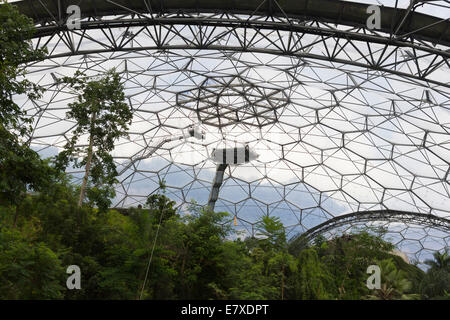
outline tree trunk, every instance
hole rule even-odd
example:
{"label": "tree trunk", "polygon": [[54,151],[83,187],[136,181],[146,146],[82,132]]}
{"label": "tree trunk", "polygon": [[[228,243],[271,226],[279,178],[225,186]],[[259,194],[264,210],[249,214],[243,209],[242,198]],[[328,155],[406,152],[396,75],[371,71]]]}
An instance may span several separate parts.
{"label": "tree trunk", "polygon": [[13,223],[13,228],[16,228],[19,214],[20,204],[26,196],[27,195],[23,192],[20,192],[21,196],[18,201],[14,202],[16,203],[15,209],[15,213]]}
{"label": "tree trunk", "polygon": [[182,299],[186,299],[186,293],[187,289],[186,291],[185,286],[184,271],[186,260],[186,254],[182,256],[184,257],[183,258],[180,272],[181,278],[181,287],[182,295],[183,295]]}
{"label": "tree trunk", "polygon": [[85,173],[81,187],[79,201],[77,206],[81,207],[84,200],[86,188],[88,180],[91,165],[93,154],[93,134],[92,132],[94,127],[94,123],[96,119],[96,113],[93,113],[91,117],[91,128],[89,140],[88,155],[88,156],[85,168]]}
{"label": "tree trunk", "polygon": [[19,205],[17,203],[15,210],[15,214],[13,224],[13,228],[16,228],[16,226],[18,218]]}

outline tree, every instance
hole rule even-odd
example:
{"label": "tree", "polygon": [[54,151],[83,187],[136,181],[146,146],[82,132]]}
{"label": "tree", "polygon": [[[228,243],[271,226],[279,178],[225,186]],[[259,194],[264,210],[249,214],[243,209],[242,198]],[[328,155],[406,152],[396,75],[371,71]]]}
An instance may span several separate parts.
{"label": "tree", "polygon": [[421,293],[424,298],[431,299],[449,299],[450,287],[450,257],[446,249],[443,253],[435,252],[433,255],[434,260],[429,259],[424,262],[430,266],[421,283],[419,288]]}
{"label": "tree", "polygon": [[272,278],[278,279],[280,289],[280,293],[279,298],[283,301],[286,297],[286,288],[290,286],[287,285],[287,281],[288,275],[298,272],[298,267],[294,257],[288,253],[286,248],[283,248],[275,253],[268,261],[268,268],[270,272]]}
{"label": "tree", "polygon": [[180,260],[178,267],[178,277],[177,294],[182,299],[206,299],[212,296],[216,292],[218,288],[223,288],[221,280],[221,276],[227,272],[226,266],[223,262],[224,246],[223,246],[226,236],[228,236],[232,227],[225,223],[228,214],[224,212],[214,212],[192,205],[190,209],[190,215],[185,216],[184,220],[185,226],[180,234],[182,242],[178,245],[181,247]]}
{"label": "tree", "polygon": [[391,300],[398,299],[407,300],[418,299],[420,296],[417,294],[411,294],[412,285],[411,281],[408,279],[407,275],[403,270],[399,270],[395,264],[393,259],[389,258],[378,262],[377,263],[381,270],[381,289],[376,289],[375,293],[371,294],[367,297],[368,299],[381,300]]}
{"label": "tree", "polygon": [[153,194],[148,197],[145,205],[149,208],[151,217],[155,220],[155,224],[163,223],[168,220],[176,216],[176,210],[174,207],[176,203],[163,194]]}
{"label": "tree", "polygon": [[286,246],[286,236],[283,224],[278,217],[274,217],[264,216],[260,222],[258,222],[256,227],[258,231],[265,239],[262,243],[267,243],[266,245],[273,249],[277,249],[282,248]]}
{"label": "tree", "polygon": [[48,161],[43,161],[36,152],[31,149],[26,145],[21,144],[16,136],[8,132],[0,124],[0,204],[10,204],[16,206],[16,213],[14,218],[13,225],[15,226],[18,218],[19,206],[28,191],[42,191],[51,187],[53,182],[59,178],[59,173],[53,168],[49,166]]}
{"label": "tree", "polygon": [[[75,120],[76,126],[72,138],[66,145],[63,151],[57,156],[56,163],[58,168],[66,168],[70,161],[74,161],[77,168],[84,167],[84,175],[80,191],[78,205],[81,206],[84,200],[89,179],[94,186],[88,194],[93,202],[105,210],[109,204],[108,200],[114,196],[113,186],[117,172],[111,153],[114,149],[114,144],[117,139],[124,137],[132,118],[132,113],[129,106],[125,101],[124,89],[119,76],[114,69],[107,72],[104,76],[97,80],[92,80],[78,70],[73,77],[64,77],[63,82],[68,84],[78,95],[77,100],[69,105],[71,109],[67,114],[67,118]],[[88,134],[88,147],[77,146],[80,136]],[[77,160],[76,155],[81,153],[85,154],[81,161]]]}
{"label": "tree", "polygon": [[311,299],[328,299],[332,296],[328,293],[328,288],[331,282],[331,277],[325,265],[321,262],[317,253],[312,247],[301,251],[297,259],[297,265],[298,271],[294,276],[296,281],[295,286],[296,299],[310,300]]}
{"label": "tree", "polygon": [[33,49],[31,38],[35,31],[35,28],[32,20],[24,15],[20,14],[16,6],[3,2],[0,6],[0,107],[0,126],[7,130],[17,130],[22,137],[31,130],[31,125],[32,119],[26,117],[26,112],[15,103],[12,98],[13,95],[25,95],[32,99],[38,98],[42,92],[42,88],[25,79],[25,64],[28,62],[41,59],[45,56],[46,49]]}
{"label": "tree", "polygon": [[[230,270],[234,277],[234,281],[229,290],[231,299],[259,300],[268,299],[279,299],[281,295],[280,292],[280,283],[278,278],[274,279],[268,274],[267,265],[267,255],[264,250],[257,246],[255,246],[250,250],[244,246],[244,250],[238,258],[233,264],[234,269]],[[248,246],[248,242],[247,241],[243,243]]]}
{"label": "tree", "polygon": [[31,19],[19,13],[16,6],[4,2],[0,7],[0,204],[8,203],[16,206],[16,213],[13,223],[15,227],[18,218],[19,206],[27,191],[39,191],[44,187],[48,186],[55,173],[23,140],[26,134],[30,134],[32,119],[27,117],[26,112],[15,103],[12,97],[16,95],[24,95],[31,99],[39,98],[43,90],[38,86],[25,79],[25,63],[35,60],[42,59],[46,54],[46,49],[34,49],[30,39],[35,31],[34,25]]}
{"label": "tree", "polygon": [[231,291],[233,297],[241,299],[284,299],[287,297],[286,292],[289,287],[289,283],[288,279],[290,274],[296,271],[296,266],[294,257],[287,252],[287,242],[284,227],[279,218],[275,217],[264,216],[256,225],[258,233],[258,237],[249,237],[244,241],[247,251],[243,253],[242,260],[245,267],[240,268],[242,271],[236,286]]}
{"label": "tree", "polygon": [[61,299],[63,295],[64,272],[57,254],[50,249],[45,243],[39,243],[31,242],[23,237],[17,230],[4,228],[0,229],[0,299]]}
{"label": "tree", "polygon": [[435,252],[433,255],[434,260],[429,259],[425,260],[425,264],[429,265],[431,270],[443,270],[450,271],[450,256],[447,248],[443,253],[439,252]]}
{"label": "tree", "polygon": [[274,298],[279,298],[283,300],[285,298],[286,280],[288,272],[296,272],[296,267],[295,260],[292,255],[289,254],[287,248],[287,241],[284,227],[279,217],[274,217],[264,216],[257,226],[258,233],[264,237],[258,240],[258,246],[263,249],[266,254],[265,260],[266,270],[266,274],[270,279],[273,286],[279,288],[279,294]]}
{"label": "tree", "polygon": [[[137,298],[168,299],[175,297],[174,291],[177,273],[177,264],[180,250],[181,240],[184,225],[181,223],[180,218],[176,213],[175,207],[176,203],[163,194],[154,194],[147,198],[146,205],[147,209],[134,210],[131,217],[137,226],[141,241],[140,248],[133,253],[138,264],[140,264],[139,270],[139,279],[145,284],[139,283]],[[163,193],[166,188],[162,185]]]}
{"label": "tree", "polygon": [[389,252],[393,250],[393,245],[383,240],[381,234],[375,234],[364,231],[346,234],[335,238],[321,244],[320,247],[315,247],[322,262],[324,263],[331,274],[334,284],[329,288],[335,290],[334,295],[340,299],[359,299],[369,293],[365,284],[367,277],[366,271],[368,266],[374,264],[377,260],[381,260],[390,257]]}

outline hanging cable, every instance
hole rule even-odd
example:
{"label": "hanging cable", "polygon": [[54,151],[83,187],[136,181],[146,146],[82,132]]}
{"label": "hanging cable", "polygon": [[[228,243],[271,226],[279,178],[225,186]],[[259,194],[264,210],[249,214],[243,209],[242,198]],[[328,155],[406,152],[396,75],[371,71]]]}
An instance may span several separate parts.
{"label": "hanging cable", "polygon": [[160,218],[156,233],[155,238],[153,244],[152,250],[150,255],[147,267],[143,285],[141,291],[139,298],[139,300],[141,300],[146,283],[150,266],[151,264],[154,251],[157,239],[159,234],[159,230],[162,222],[163,212],[164,214],[164,208],[161,212]]}

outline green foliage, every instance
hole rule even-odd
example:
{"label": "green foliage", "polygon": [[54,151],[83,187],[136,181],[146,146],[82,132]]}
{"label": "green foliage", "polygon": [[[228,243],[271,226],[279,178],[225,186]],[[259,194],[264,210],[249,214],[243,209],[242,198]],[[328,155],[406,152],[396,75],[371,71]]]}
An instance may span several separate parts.
{"label": "green foliage", "polygon": [[73,119],[77,126],[73,133],[73,137],[66,145],[64,151],[59,154],[57,162],[60,168],[65,168],[70,161],[74,161],[77,167],[82,167],[86,165],[87,159],[86,155],[80,162],[76,155],[79,154],[88,154],[87,147],[77,147],[77,143],[82,135],[88,134],[96,150],[93,154],[93,160],[91,178],[94,183],[102,182],[103,180],[108,181],[108,178],[114,178],[116,174],[114,165],[110,153],[114,148],[114,143],[117,139],[126,135],[126,131],[131,121],[132,114],[128,105],[124,102],[125,98],[123,90],[123,86],[120,82],[120,77],[113,69],[98,80],[88,78],[84,73],[77,71],[73,77],[64,77],[63,82],[68,84],[78,95],[77,101],[69,104],[70,110],[67,114],[68,119]]}
{"label": "green foliage", "polygon": [[39,191],[52,186],[52,182],[58,177],[58,172],[49,166],[47,161],[43,161],[36,152],[32,150],[26,145],[20,143],[17,137],[10,133],[0,124],[0,204],[10,203],[18,206],[23,199],[27,191]]}
{"label": "green foliage", "polygon": [[[48,181],[49,185],[38,193],[24,196],[18,207],[6,201],[0,205],[0,298],[29,299],[139,299],[141,295],[143,299],[401,299],[416,299],[419,286],[423,297],[445,299],[448,295],[448,255],[436,255],[426,275],[416,267],[391,254],[393,246],[382,239],[382,234],[363,231],[329,240],[321,239],[312,246],[297,251],[291,250],[283,227],[278,218],[264,217],[258,225],[258,237],[230,240],[237,236],[227,213],[209,211],[193,204],[188,215],[180,216],[175,209],[175,203],[164,194],[155,194],[148,197],[145,208],[132,208],[125,214],[107,208],[107,203],[101,211],[89,203],[81,207],[77,205],[78,189],[68,183],[64,175],[49,166],[47,170],[54,170],[56,178]],[[382,269],[382,290],[370,291],[366,288],[367,266],[378,263]],[[82,290],[68,290],[65,286],[66,275],[65,268],[70,265],[79,265],[82,273]],[[16,228],[11,228],[11,221],[17,217]],[[154,251],[150,265],[149,259],[154,245]]]}
{"label": "green foliage", "polygon": [[32,20],[18,12],[17,7],[4,2],[0,7],[0,204],[12,204],[18,207],[28,191],[38,191],[49,186],[55,172],[33,151],[22,140],[31,130],[32,119],[27,117],[25,112],[12,99],[13,95],[24,95],[31,99],[37,99],[43,91],[39,87],[24,78],[25,74],[24,65],[30,61],[43,58],[45,50],[34,50],[30,39],[35,30]]}
{"label": "green foliage", "polygon": [[176,203],[164,195],[158,194],[153,194],[147,198],[146,205],[149,208],[151,217],[153,218],[155,223],[159,223],[160,220],[162,223],[176,216],[176,210],[174,207]]}
{"label": "green foliage", "polygon": [[447,248],[443,253],[439,252],[435,252],[433,256],[434,260],[426,260],[425,263],[430,266],[430,270],[443,270],[450,271],[450,256]]}
{"label": "green foliage", "polygon": [[278,279],[272,279],[268,271],[267,264],[267,257],[264,251],[260,247],[256,247],[248,251],[242,249],[240,259],[235,261],[235,265],[236,269],[233,270],[236,281],[235,286],[230,289],[230,298],[235,299],[255,299],[259,300],[268,299],[280,299],[281,297],[280,291],[277,287],[279,284]]}
{"label": "green foliage", "polygon": [[60,299],[63,297],[62,290],[62,284],[64,283],[63,270],[58,255],[48,247],[45,243],[37,242],[30,242],[25,239],[22,234],[15,230],[5,227],[0,230],[0,299]]}
{"label": "green foliage", "polygon": [[434,260],[427,260],[424,262],[430,266],[419,287],[420,292],[424,298],[429,299],[449,299],[450,285],[450,255],[446,249],[443,253],[437,252],[433,255]]}
{"label": "green foliage", "polygon": [[[127,216],[112,209],[102,214],[87,205],[80,208],[77,204],[77,190],[62,179],[49,190],[25,198],[20,207],[20,216],[16,228],[8,227],[15,210],[8,206],[0,207],[0,282],[0,297],[24,299],[138,299],[143,291],[143,299],[381,299],[417,299],[414,283],[422,280],[423,273],[390,253],[392,246],[375,235],[363,232],[319,242],[295,255],[289,253],[285,234],[277,219],[265,218],[260,225],[261,238],[229,239],[235,234],[227,213],[208,211],[193,205],[189,214],[182,217],[176,214],[175,203],[162,194],[149,197],[145,209],[130,209]],[[382,271],[382,290],[369,292],[365,285],[367,278],[366,268],[369,264],[380,264]],[[67,265],[79,265],[82,272],[82,290],[66,290],[65,285]],[[427,298],[445,298],[445,291],[426,288]],[[155,249],[144,288],[142,288],[151,251],[155,243]],[[442,258],[436,258],[435,265],[429,270],[440,270]]]}
{"label": "green foliage", "polygon": [[259,234],[259,238],[249,238],[244,241],[245,249],[239,269],[244,271],[238,276],[239,280],[236,287],[231,289],[231,297],[235,299],[284,299],[288,298],[288,292],[292,283],[290,277],[297,269],[295,258],[288,253],[285,230],[278,218],[265,216],[257,225],[257,229]]}
{"label": "green foliage", "polygon": [[327,299],[332,298],[329,292],[329,288],[332,283],[331,275],[329,274],[327,269],[323,263],[321,262],[317,253],[313,248],[302,250],[297,259],[298,267],[298,271],[295,275],[295,298],[304,300],[317,299]]}
{"label": "green foliage", "polygon": [[31,99],[35,99],[39,97],[42,91],[40,87],[23,78],[25,74],[24,64],[30,61],[42,59],[45,54],[45,50],[35,50],[30,39],[35,31],[34,25],[31,19],[19,13],[16,6],[6,3],[2,3],[0,7],[0,114],[0,125],[7,130],[17,130],[22,136],[31,130],[31,118],[26,118],[26,112],[21,109],[12,99],[12,95],[26,95]]}
{"label": "green foliage", "polygon": [[381,268],[381,289],[375,290],[375,293],[368,296],[368,299],[383,300],[392,300],[396,299],[409,300],[417,299],[421,296],[417,294],[409,294],[413,286],[411,281],[408,278],[408,276],[405,271],[398,269],[392,258],[377,261],[377,265]]}
{"label": "green foliage", "polygon": [[106,212],[108,208],[109,208],[111,204],[111,200],[115,195],[115,191],[113,185],[98,185],[90,187],[86,191],[86,195],[90,206],[96,206],[100,212]]}
{"label": "green foliage", "polygon": [[214,212],[193,206],[190,208],[191,214],[184,217],[185,227],[181,235],[181,244],[182,252],[181,263],[179,271],[179,289],[178,294],[182,297],[187,299],[198,298],[207,298],[211,296],[215,286],[220,288],[220,283],[216,283],[223,273],[227,271],[224,266],[222,259],[224,253],[223,244],[225,238],[229,233],[231,229],[230,225],[225,224],[228,214],[224,212]]}
{"label": "green foliage", "polygon": [[[132,118],[132,113],[125,99],[124,89],[118,73],[112,69],[99,79],[91,79],[81,72],[77,71],[73,77],[64,77],[63,82],[69,85],[77,95],[77,100],[69,104],[70,110],[67,114],[68,119],[75,120],[76,128],[71,139],[65,146],[64,150],[58,156],[55,161],[57,169],[64,170],[72,161],[77,168],[85,167],[85,174],[80,192],[79,206],[83,202],[87,186],[89,182],[93,184],[93,188],[88,194],[89,201],[98,206],[100,210],[105,210],[110,204],[109,200],[115,195],[112,186],[116,181],[117,171],[111,153],[114,149],[114,144],[117,139],[124,137]],[[87,135],[89,140],[87,148],[77,145],[82,135]],[[78,154],[86,155],[80,161]]]}
{"label": "green foliage", "polygon": [[324,263],[331,274],[334,282],[331,288],[334,290],[333,295],[340,299],[357,299],[368,294],[368,290],[366,286],[366,280],[368,276],[366,272],[368,266],[376,263],[377,260],[381,260],[389,257],[394,245],[382,240],[382,236],[364,231],[360,232],[335,238],[329,242],[323,243],[317,249],[322,262]]}
{"label": "green foliage", "polygon": [[273,246],[275,248],[281,248],[286,246],[286,237],[283,224],[280,222],[280,218],[275,217],[264,216],[260,222],[256,226],[261,235],[267,239],[263,242],[268,242],[267,245],[269,247]]}

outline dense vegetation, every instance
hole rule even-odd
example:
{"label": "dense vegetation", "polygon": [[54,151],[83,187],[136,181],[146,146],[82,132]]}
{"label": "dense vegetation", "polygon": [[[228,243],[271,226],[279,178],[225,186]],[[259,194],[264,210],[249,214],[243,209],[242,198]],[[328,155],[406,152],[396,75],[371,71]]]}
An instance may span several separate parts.
{"label": "dense vegetation", "polygon": [[[1,206],[0,235],[0,299],[7,299],[161,299],[388,299],[445,298],[450,286],[449,256],[437,255],[427,273],[389,253],[393,247],[376,235],[364,231],[327,241],[319,239],[315,245],[300,250],[288,242],[281,223],[276,219],[265,217],[257,227],[262,237],[230,240],[235,232],[231,219],[226,213],[207,212],[193,205],[190,215],[178,216],[173,203],[163,194],[151,196],[143,209],[131,208],[126,214],[113,210],[102,212],[87,205],[78,208],[78,191],[65,182],[58,182],[48,192],[26,197],[21,204],[17,222],[14,228],[15,206]],[[81,290],[68,290],[65,286],[67,265],[79,265],[82,273]],[[371,264],[378,264],[382,271],[382,290],[370,290],[366,288],[367,268]],[[158,236],[144,289],[142,290],[148,263],[157,231]]]}
{"label": "dense vegetation", "polygon": [[[375,299],[447,298],[450,290],[450,259],[447,253],[437,254],[426,273],[391,253],[394,246],[382,240],[382,234],[364,231],[330,240],[319,239],[311,247],[288,241],[282,224],[277,218],[263,217],[256,227],[260,236],[240,239],[227,213],[209,211],[193,204],[189,214],[180,216],[174,208],[175,203],[165,196],[163,182],[160,194],[150,195],[144,208],[131,208],[125,212],[108,209],[113,198],[116,169],[110,154],[118,137],[124,136],[132,114],[125,103],[119,75],[113,70],[99,80],[78,74],[73,78],[64,78],[61,82],[79,92],[79,99],[71,104],[68,116],[78,122],[74,137],[56,158],[43,160],[28,146],[32,120],[12,99],[12,95],[27,95],[31,98],[39,97],[43,89],[19,78],[25,74],[22,65],[28,61],[42,58],[43,52],[34,50],[28,39],[33,31],[32,22],[18,13],[14,6],[3,4],[0,8],[0,285],[0,299]],[[367,267],[372,264],[380,265],[382,272],[382,289],[370,290],[366,287]],[[67,290],[66,285],[68,265],[78,265],[82,271],[81,290]],[[64,172],[69,164],[85,169],[82,187],[73,186]],[[88,148],[81,149],[77,144],[81,135],[88,135]]]}

